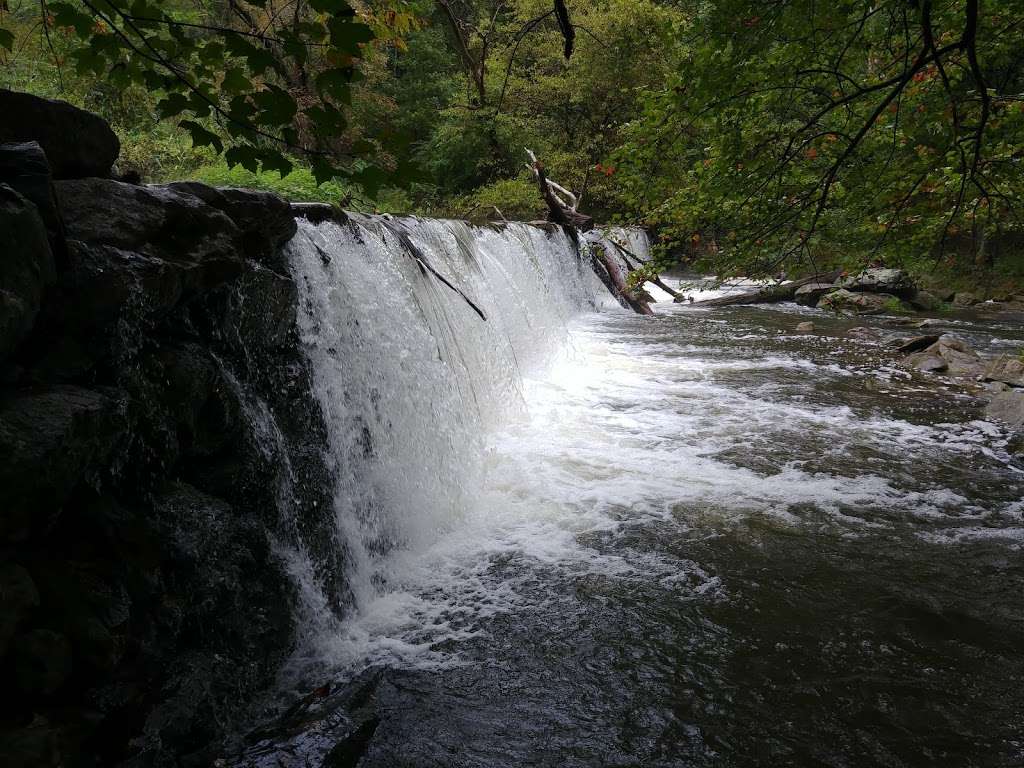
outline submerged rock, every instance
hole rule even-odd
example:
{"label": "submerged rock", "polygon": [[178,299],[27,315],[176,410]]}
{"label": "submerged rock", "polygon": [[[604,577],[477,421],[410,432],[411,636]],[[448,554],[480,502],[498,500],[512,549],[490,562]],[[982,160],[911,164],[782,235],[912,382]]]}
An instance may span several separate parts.
{"label": "submerged rock", "polygon": [[875,340],[880,337],[880,333],[876,330],[872,328],[861,326],[860,326],[847,329],[847,336],[864,340]]}
{"label": "submerged rock", "polygon": [[815,329],[815,324],[810,321],[800,322],[796,327],[796,332],[813,332]]}
{"label": "submerged rock", "polygon": [[38,142],[48,158],[55,179],[68,179],[109,176],[120,151],[119,139],[104,119],[61,100],[53,100],[0,88],[0,114],[4,115],[0,127],[0,143]]}

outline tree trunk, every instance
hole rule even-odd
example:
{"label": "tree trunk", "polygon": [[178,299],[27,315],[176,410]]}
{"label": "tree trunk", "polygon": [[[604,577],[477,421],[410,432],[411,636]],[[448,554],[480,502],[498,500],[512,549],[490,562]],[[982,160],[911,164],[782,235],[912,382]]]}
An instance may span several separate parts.
{"label": "tree trunk", "polygon": [[596,244],[592,246],[592,250],[599,263],[606,270],[614,289],[613,294],[625,301],[627,305],[640,315],[654,315],[653,311],[647,302],[630,290],[617,264],[610,258],[603,247]]}

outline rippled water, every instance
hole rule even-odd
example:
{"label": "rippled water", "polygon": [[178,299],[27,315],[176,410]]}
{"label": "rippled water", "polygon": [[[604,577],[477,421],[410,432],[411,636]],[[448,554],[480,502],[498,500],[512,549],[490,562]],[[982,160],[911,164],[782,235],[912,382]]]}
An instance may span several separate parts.
{"label": "rippled water", "polygon": [[[473,497],[458,517],[381,556],[373,589],[350,617],[318,642],[316,662],[291,683],[306,695],[282,721],[251,738],[245,765],[474,766],[1024,766],[1024,465],[1009,451],[1007,433],[983,419],[980,403],[935,379],[910,378],[882,346],[842,336],[854,324],[793,306],[708,309],[659,303],[654,319],[608,309],[569,321],[567,337],[549,361],[524,374],[521,401],[480,437],[484,458]],[[1012,347],[1024,336],[1012,319],[996,326],[953,320],[973,344]],[[812,316],[819,330],[796,335],[795,324]]]}

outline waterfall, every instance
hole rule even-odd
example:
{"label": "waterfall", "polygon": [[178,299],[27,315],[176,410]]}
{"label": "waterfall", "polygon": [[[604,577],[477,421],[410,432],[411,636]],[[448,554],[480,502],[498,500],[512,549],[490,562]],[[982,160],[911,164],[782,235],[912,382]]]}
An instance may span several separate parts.
{"label": "waterfall", "polygon": [[[522,376],[541,370],[566,343],[568,323],[577,315],[603,307],[618,307],[592,270],[586,250],[561,229],[515,223],[477,228],[464,222],[350,215],[346,221],[312,224],[303,220],[287,254],[300,294],[299,330],[313,373],[315,393],[327,424],[330,444],[323,446],[335,479],[334,499],[342,561],[351,602],[341,613],[358,613],[388,594],[397,578],[388,555],[396,550],[416,550],[456,527],[475,501],[484,450],[482,436],[522,407]],[[616,230],[646,256],[646,236]]]}

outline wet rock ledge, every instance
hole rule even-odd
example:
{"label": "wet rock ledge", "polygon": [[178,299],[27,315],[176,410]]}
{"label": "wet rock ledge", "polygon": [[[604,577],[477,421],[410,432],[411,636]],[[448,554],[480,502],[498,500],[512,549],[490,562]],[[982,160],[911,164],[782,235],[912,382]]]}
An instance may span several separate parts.
{"label": "wet rock ledge", "polygon": [[[297,227],[288,204],[269,193],[216,189],[192,183],[145,187],[113,179],[117,139],[101,119],[65,104],[0,90],[0,149],[0,685],[0,765],[17,766],[208,766],[254,693],[268,684],[293,643],[292,588],[279,554],[301,541],[330,542],[328,470],[323,463],[324,424],[310,394],[310,378],[295,338],[296,291],[280,251]],[[327,574],[330,554],[312,552]]]}

